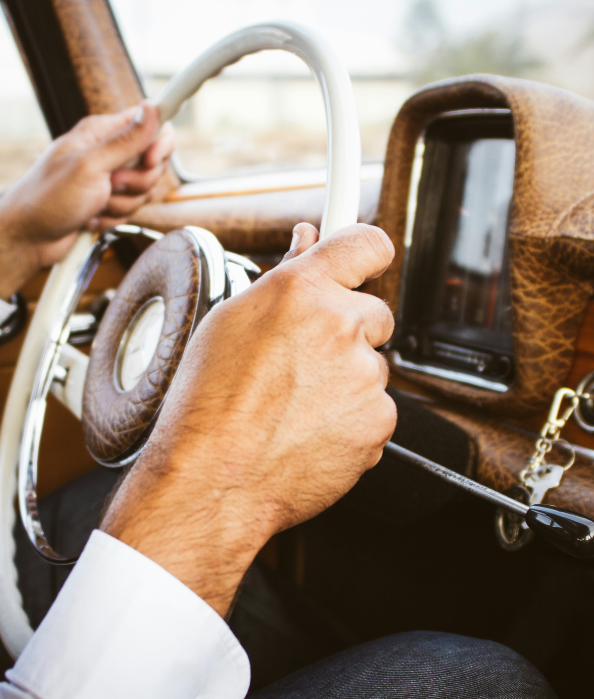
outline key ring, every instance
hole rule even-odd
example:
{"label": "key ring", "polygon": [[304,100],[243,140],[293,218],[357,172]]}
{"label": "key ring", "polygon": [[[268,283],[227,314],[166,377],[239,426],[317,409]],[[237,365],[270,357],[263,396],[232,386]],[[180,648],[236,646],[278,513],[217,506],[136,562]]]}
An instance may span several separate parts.
{"label": "key ring", "polygon": [[[555,439],[551,444],[551,449],[546,453],[550,453],[555,445],[561,450],[565,449],[570,455],[569,461],[565,465],[559,464],[563,466],[564,472],[568,470],[574,465],[576,457],[576,453],[572,444],[564,439]],[[545,459],[544,464],[546,465],[550,465]]]}
{"label": "key ring", "polygon": [[[519,477],[522,484],[527,487],[526,481],[531,475],[536,475],[541,471],[551,466],[562,466],[564,471],[569,470],[575,462],[576,454],[572,444],[566,440],[558,438],[553,440],[547,440],[540,438],[535,445],[540,458],[538,468],[530,468],[531,461],[527,467],[520,472]],[[550,453],[556,445],[561,450],[565,450],[570,453],[569,461],[565,464],[554,464],[546,460],[546,455]],[[539,449],[539,444],[545,441],[545,447],[541,452]]]}
{"label": "key ring", "polygon": [[[572,454],[571,462],[563,468],[565,470],[569,469],[575,461],[575,453],[572,446],[565,440],[559,440],[560,432],[579,405],[580,399],[589,398],[589,394],[583,394],[568,388],[561,388],[556,392],[551,405],[547,419],[540,433],[540,437],[536,442],[534,451],[527,466],[519,474],[521,483],[526,486],[526,479],[540,470],[543,465],[547,464],[546,455],[552,450],[555,443],[563,443],[567,445]],[[572,402],[560,416],[563,403],[567,399]]]}
{"label": "key ring", "polygon": [[[565,472],[573,466],[576,456],[573,446],[567,440],[559,438],[560,433],[567,421],[578,408],[581,399],[590,395],[567,388],[561,388],[555,394],[546,420],[535,443],[534,450],[527,465],[519,474],[520,483],[515,486],[506,494],[529,505],[541,503],[549,490],[557,488],[560,484]],[[516,551],[522,548],[532,540],[534,533],[517,517],[499,507],[496,514],[496,535],[499,543],[505,550]],[[569,452],[569,457],[565,464],[559,464],[547,461],[547,457],[555,447]],[[565,400],[570,400],[570,405],[562,411]]]}

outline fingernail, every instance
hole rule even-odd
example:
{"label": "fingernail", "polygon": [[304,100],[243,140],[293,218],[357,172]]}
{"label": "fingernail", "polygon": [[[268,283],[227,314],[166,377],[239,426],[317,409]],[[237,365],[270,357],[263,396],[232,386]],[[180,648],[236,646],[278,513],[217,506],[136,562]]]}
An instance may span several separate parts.
{"label": "fingernail", "polygon": [[294,230],[290,247],[290,251],[296,249],[300,245],[302,237],[300,233]]}
{"label": "fingernail", "polygon": [[99,219],[97,218],[93,218],[88,221],[87,226],[91,231],[96,231],[99,226]]}
{"label": "fingernail", "polygon": [[142,124],[144,120],[145,114],[144,105],[140,105],[137,110],[133,120],[134,124],[138,125]]}

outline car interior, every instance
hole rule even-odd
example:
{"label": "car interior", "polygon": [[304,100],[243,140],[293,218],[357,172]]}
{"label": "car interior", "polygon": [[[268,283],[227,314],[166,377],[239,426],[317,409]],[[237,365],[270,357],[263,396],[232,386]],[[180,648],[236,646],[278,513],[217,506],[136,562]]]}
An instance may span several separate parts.
{"label": "car interior", "polygon": [[[385,274],[360,288],[385,300],[397,320],[393,337],[382,349],[390,365],[389,391],[398,406],[398,424],[392,442],[405,451],[386,449],[382,460],[340,501],[318,517],[274,537],[258,557],[266,573],[297,587],[329,617],[311,632],[317,642],[303,652],[304,664],[340,648],[402,631],[430,629],[497,641],[520,653],[541,671],[562,699],[588,696],[594,620],[592,528],[576,537],[594,516],[594,136],[594,102],[554,86],[502,75],[474,74],[421,86],[394,114],[383,162],[346,168],[360,139],[338,87],[327,99],[328,169],[245,170],[225,177],[190,179],[174,157],[151,202],[144,205],[127,225],[103,236],[85,232],[60,272],[38,274],[23,288],[20,313],[0,343],[0,405],[5,407],[0,443],[2,542],[0,569],[0,668],[6,670],[57,594],[111,491],[145,444],[192,332],[212,306],[237,293],[278,264],[289,247],[293,226],[305,220],[330,233],[353,219],[380,226],[391,238],[397,254]],[[1,1],[52,138],[64,133],[86,115],[114,112],[139,103],[145,91],[108,0]],[[341,72],[325,61],[323,44],[279,23],[248,47],[233,36],[234,53],[212,62],[156,101],[174,103],[170,115],[210,77],[244,54],[277,47],[272,29],[283,34],[280,48],[298,53],[323,80]],[[88,498],[89,522],[65,521],[73,536],[57,537],[52,513],[77,482],[102,474],[102,498]],[[167,335],[169,363],[156,384],[147,378]],[[144,365],[132,367],[126,356],[140,335],[148,354]],[[545,537],[518,514],[540,504],[553,507],[536,513]],[[574,512],[573,529],[564,529],[553,508]],[[270,679],[252,662],[255,688]],[[431,463],[445,467],[447,482],[431,469]],[[515,504],[492,499],[491,491],[507,495]],[[174,300],[181,299],[175,322],[169,314]],[[43,599],[34,593],[41,579],[46,588]]]}

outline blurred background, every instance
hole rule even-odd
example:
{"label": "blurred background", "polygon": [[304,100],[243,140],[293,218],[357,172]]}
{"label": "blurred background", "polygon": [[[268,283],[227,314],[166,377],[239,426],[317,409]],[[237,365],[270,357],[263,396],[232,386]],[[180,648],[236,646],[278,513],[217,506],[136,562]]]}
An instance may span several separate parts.
{"label": "blurred background", "polygon": [[[391,122],[403,102],[416,88],[441,78],[483,72],[540,80],[594,99],[594,2],[586,0],[262,0],[111,0],[112,9],[148,96],[156,95],[169,78],[220,37],[245,25],[275,19],[289,19],[317,28],[333,45],[351,73],[360,121],[364,161],[382,161]],[[323,167],[326,152],[323,104],[317,87],[300,59],[280,52],[267,52],[246,58],[206,84],[175,119],[179,164],[187,179],[213,177],[245,171]],[[23,173],[50,140],[47,130],[3,14],[0,20],[0,61],[3,68],[0,84],[0,192]]]}

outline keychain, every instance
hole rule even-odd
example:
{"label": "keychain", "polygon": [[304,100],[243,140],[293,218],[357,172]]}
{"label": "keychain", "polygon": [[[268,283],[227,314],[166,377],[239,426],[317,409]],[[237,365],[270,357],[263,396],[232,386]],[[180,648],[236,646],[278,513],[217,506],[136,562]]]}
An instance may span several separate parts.
{"label": "keychain", "polygon": [[[571,467],[575,460],[575,452],[571,444],[565,440],[559,438],[561,430],[575,410],[582,398],[590,398],[589,394],[582,394],[568,388],[561,388],[556,393],[552,402],[548,417],[535,443],[535,448],[528,464],[519,474],[520,484],[513,487],[505,494],[528,505],[541,504],[548,491],[559,486],[564,475]],[[496,530],[497,538],[502,547],[509,551],[518,550],[530,542],[534,535],[523,519],[498,507],[496,514]],[[567,452],[569,456],[564,464],[548,463],[547,457],[555,446]],[[568,407],[562,412],[564,401],[569,401]]]}

